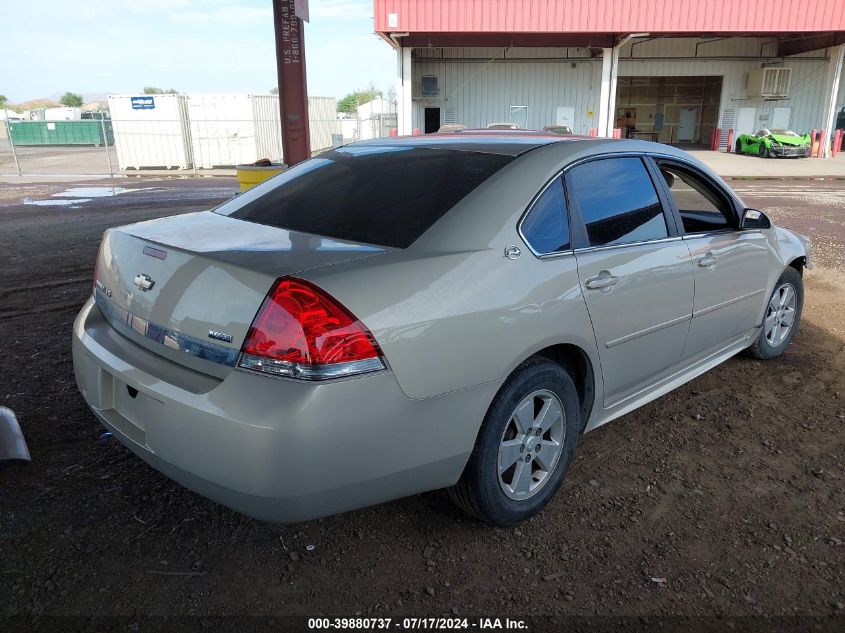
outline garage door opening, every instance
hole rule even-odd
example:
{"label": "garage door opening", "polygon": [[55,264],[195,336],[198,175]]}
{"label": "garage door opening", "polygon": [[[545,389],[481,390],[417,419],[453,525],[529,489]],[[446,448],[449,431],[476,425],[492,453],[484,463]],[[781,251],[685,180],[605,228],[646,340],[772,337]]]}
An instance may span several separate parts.
{"label": "garage door opening", "polygon": [[616,127],[622,129],[622,137],[644,139],[668,144],[709,146],[711,131],[717,124],[722,86],[722,76],[668,76],[664,77],[620,77],[618,81],[616,109]]}

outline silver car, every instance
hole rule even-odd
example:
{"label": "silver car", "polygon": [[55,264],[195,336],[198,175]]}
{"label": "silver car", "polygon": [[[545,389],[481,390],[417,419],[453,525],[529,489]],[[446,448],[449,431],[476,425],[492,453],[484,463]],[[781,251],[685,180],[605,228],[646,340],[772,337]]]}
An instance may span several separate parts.
{"label": "silver car", "polygon": [[762,360],[782,355],[798,328],[803,302],[802,270],[811,266],[809,242],[746,206],[722,180],[681,150],[647,142],[522,133],[485,132],[366,141],[323,153],[209,211],[180,215],[107,230],[96,263],[93,292],[73,325],[73,356],[78,387],[95,415],[132,451],[172,479],[227,506],[264,520],[298,522],[443,487],[471,515],[497,525],[512,525],[539,512],[553,497],[570,466],[579,437],[685,383],[743,350]]}

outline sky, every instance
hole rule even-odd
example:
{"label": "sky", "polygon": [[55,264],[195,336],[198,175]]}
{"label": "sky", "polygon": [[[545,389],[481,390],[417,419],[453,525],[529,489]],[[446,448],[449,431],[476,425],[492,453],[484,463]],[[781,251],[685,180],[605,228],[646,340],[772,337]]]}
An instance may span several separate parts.
{"label": "sky", "polygon": [[[16,1],[13,19],[3,28],[3,54],[0,58],[0,91],[13,103],[71,91],[77,93],[136,94],[149,85],[191,93],[229,92],[266,93],[277,84],[271,0],[87,0],[78,3],[65,0]],[[305,46],[309,96],[341,96],[372,84],[385,92],[394,84],[396,61],[394,49],[373,33],[373,0],[310,0],[310,23],[305,25]]]}

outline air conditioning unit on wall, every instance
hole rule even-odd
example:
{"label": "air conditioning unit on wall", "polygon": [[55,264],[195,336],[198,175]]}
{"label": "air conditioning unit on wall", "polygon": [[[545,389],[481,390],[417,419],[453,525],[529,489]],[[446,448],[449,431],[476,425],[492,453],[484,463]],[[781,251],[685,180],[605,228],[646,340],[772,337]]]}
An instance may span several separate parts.
{"label": "air conditioning unit on wall", "polygon": [[789,97],[789,93],[791,81],[791,68],[787,67],[766,67],[764,68],[754,69],[749,72],[747,87],[747,97],[752,98],[775,99],[784,99]]}

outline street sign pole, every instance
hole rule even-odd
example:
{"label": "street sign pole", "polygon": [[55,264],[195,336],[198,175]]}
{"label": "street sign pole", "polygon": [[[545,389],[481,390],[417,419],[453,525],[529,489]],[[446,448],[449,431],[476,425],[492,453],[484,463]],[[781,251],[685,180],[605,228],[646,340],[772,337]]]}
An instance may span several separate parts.
{"label": "street sign pole", "polygon": [[273,0],[273,7],[278,81],[280,100],[282,144],[284,162],[291,166],[310,157],[310,144],[303,22],[296,12],[297,5],[302,5],[302,0]]}

